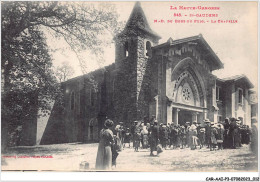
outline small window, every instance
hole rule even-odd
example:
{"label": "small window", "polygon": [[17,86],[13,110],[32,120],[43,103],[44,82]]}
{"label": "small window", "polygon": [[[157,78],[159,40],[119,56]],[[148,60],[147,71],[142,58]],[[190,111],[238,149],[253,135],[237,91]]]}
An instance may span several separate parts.
{"label": "small window", "polygon": [[218,101],[222,100],[222,98],[221,87],[216,86],[216,100]]}
{"label": "small window", "polygon": [[239,104],[243,104],[243,90],[239,88],[238,91],[238,102]]}
{"label": "small window", "polygon": [[129,46],[127,41],[126,41],[124,46],[125,52],[125,57],[128,57],[129,53]]}
{"label": "small window", "polygon": [[218,116],[218,122],[222,122],[222,116]]}
{"label": "small window", "polygon": [[93,89],[91,89],[91,94],[90,92],[91,95],[90,100],[91,106],[94,106],[95,102],[95,93]]}
{"label": "small window", "polygon": [[71,94],[71,101],[70,106],[71,104],[71,110],[74,110],[75,104],[75,93],[73,91]]}
{"label": "small window", "polygon": [[85,96],[84,89],[81,89],[80,91],[79,98],[79,102],[80,104],[79,103],[80,116],[83,117],[85,112]]}
{"label": "small window", "polygon": [[148,57],[150,57],[151,53],[151,43],[152,42],[148,41],[146,43],[146,50],[145,55]]}

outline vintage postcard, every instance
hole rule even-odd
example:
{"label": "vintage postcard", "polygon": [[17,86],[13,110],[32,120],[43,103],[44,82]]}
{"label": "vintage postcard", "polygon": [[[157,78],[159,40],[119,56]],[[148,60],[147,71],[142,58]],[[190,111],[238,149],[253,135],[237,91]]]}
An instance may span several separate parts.
{"label": "vintage postcard", "polygon": [[[2,66],[1,83],[2,88],[1,133],[2,140],[1,171],[60,171],[64,172],[81,171],[188,172],[258,172],[258,37],[258,2],[252,1],[226,1],[198,2],[194,1],[160,2],[149,1],[131,2],[111,2],[29,1],[1,1]],[[260,179],[245,176],[246,181]]]}

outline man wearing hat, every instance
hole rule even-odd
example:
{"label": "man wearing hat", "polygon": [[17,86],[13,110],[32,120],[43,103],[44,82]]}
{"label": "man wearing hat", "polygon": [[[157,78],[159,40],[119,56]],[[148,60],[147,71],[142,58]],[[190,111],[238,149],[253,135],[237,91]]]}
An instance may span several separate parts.
{"label": "man wearing hat", "polygon": [[128,143],[129,144],[129,148],[130,148],[130,144],[131,136],[130,129],[128,128],[126,128],[126,130],[124,142],[123,147],[125,147],[125,143]]}
{"label": "man wearing hat", "polygon": [[197,128],[197,132],[199,133],[199,131],[201,128],[201,123],[199,122],[195,124]]}
{"label": "man wearing hat", "polygon": [[230,122],[229,133],[228,137],[230,137],[231,143],[231,148],[235,148],[234,149],[236,148],[237,138],[236,136],[238,132],[237,125],[237,119],[235,118],[230,118]]}
{"label": "man wearing hat", "polygon": [[223,148],[230,148],[231,146],[231,142],[232,144],[231,139],[229,136],[230,122],[229,118],[226,118],[224,122],[224,137],[223,144]]}
{"label": "man wearing hat", "polygon": [[135,128],[133,138],[133,145],[136,153],[137,151],[138,153],[138,148],[140,147],[141,135],[141,130],[139,126],[138,125],[138,121],[134,121],[135,125]]}
{"label": "man wearing hat", "polygon": [[189,134],[190,122],[186,122],[185,124],[186,130],[187,131],[186,134],[186,143],[189,148],[190,146],[190,141]]}
{"label": "man wearing hat", "polygon": [[178,133],[177,126],[175,125],[173,125],[171,129],[170,136],[170,146],[169,146],[170,148],[172,144],[174,150],[175,147],[177,147],[177,137]]}
{"label": "man wearing hat", "polygon": [[126,132],[124,126],[123,127],[123,122],[119,122],[120,126],[118,130],[119,136],[118,136],[121,142],[121,147],[122,145],[121,150],[122,150],[124,144],[125,132]]}
{"label": "man wearing hat", "polygon": [[133,121],[131,126],[130,129],[131,137],[132,143],[133,141],[134,143],[133,138],[135,132],[135,129],[137,122],[135,124],[135,121]]}
{"label": "man wearing hat", "polygon": [[180,135],[181,149],[185,148],[186,144],[186,136],[187,130],[186,132],[185,126],[181,126],[180,129]]}
{"label": "man wearing hat", "polygon": [[167,142],[168,138],[168,134],[167,127],[168,126],[164,125],[162,127],[162,139],[161,143],[163,148],[166,150]]}
{"label": "man wearing hat", "polygon": [[201,130],[202,126],[201,128],[201,124],[199,121],[196,125],[197,129],[198,143],[200,146],[201,149],[203,144],[202,143],[202,135]]}
{"label": "man wearing hat", "polygon": [[163,139],[163,127],[162,129],[163,123],[160,123],[159,126],[159,139],[161,146],[163,142],[162,143]]}
{"label": "man wearing hat", "polygon": [[205,126],[205,141],[207,145],[207,148],[211,147],[210,146],[211,140],[210,142],[211,138],[211,128],[209,119],[205,119],[204,121],[206,125]]}
{"label": "man wearing hat", "polygon": [[236,143],[236,147],[242,147],[241,140],[241,123],[242,123],[240,119],[236,119],[236,126],[237,126],[235,131],[236,131],[235,135],[236,139],[235,138]]}
{"label": "man wearing hat", "polygon": [[151,125],[151,131],[150,146],[150,156],[154,156],[153,151],[156,151],[157,149],[158,142],[159,138],[159,132],[158,121],[156,120],[154,120],[154,123],[152,127]]}

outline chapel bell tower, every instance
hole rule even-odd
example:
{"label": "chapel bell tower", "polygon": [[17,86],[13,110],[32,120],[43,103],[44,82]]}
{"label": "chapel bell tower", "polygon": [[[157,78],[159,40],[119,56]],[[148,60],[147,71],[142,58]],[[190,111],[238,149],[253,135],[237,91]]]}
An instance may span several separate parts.
{"label": "chapel bell tower", "polygon": [[149,83],[145,79],[145,75],[149,73],[149,61],[151,61],[152,53],[152,47],[158,44],[158,41],[161,37],[152,30],[149,25],[143,10],[141,6],[140,2],[136,2],[134,7],[123,31],[115,37],[116,42],[115,63],[117,73],[115,85],[116,93],[116,106],[115,110],[116,114],[116,120],[120,120],[117,122],[131,122],[135,120],[140,120],[149,113],[148,105],[145,100],[145,96],[149,89],[148,87]]}

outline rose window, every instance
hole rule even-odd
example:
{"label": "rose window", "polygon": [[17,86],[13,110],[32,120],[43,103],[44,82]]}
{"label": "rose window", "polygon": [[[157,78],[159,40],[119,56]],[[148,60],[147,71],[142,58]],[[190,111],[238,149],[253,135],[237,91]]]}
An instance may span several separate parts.
{"label": "rose window", "polygon": [[185,102],[189,102],[191,98],[191,92],[189,88],[185,87],[184,89],[183,87],[182,94],[183,99]]}

